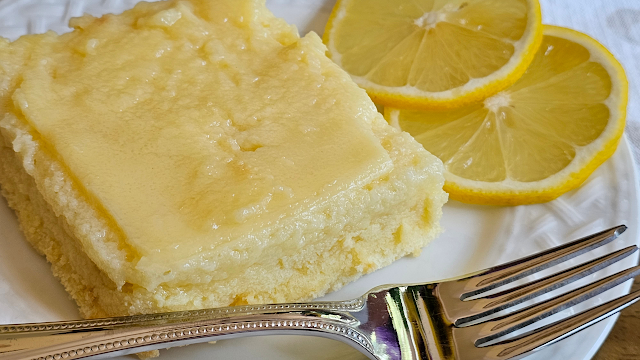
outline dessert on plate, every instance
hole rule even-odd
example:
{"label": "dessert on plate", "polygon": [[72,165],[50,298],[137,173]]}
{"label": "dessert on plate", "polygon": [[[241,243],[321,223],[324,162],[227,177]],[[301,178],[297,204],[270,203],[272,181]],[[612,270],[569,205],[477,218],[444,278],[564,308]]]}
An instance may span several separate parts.
{"label": "dessert on plate", "polygon": [[417,252],[440,233],[441,206],[446,202],[442,163],[408,135],[389,126],[366,95],[343,70],[326,58],[324,45],[314,32],[300,38],[295,28],[272,15],[260,0],[194,0],[141,3],[123,14],[72,19],[73,33],[29,35],[12,42],[0,39],[0,187],[10,206],[15,210],[27,240],[52,263],[52,269],[87,318],[234,305],[302,300],[320,296],[403,256]]}

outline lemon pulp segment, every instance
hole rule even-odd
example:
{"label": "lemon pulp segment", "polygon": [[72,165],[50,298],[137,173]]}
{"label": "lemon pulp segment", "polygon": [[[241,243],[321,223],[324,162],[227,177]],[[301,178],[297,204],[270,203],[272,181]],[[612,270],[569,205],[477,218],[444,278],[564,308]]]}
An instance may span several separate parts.
{"label": "lemon pulp segment", "polygon": [[[437,112],[387,109],[387,116],[392,123],[411,134],[429,150],[443,161],[447,170],[447,188],[452,191],[452,196],[475,202],[534,202],[548,200],[578,185],[605,159],[613,153],[624,128],[627,84],[622,68],[606,50],[592,39],[571,30],[547,26],[541,47],[528,70],[521,79],[508,89],[484,100],[455,110]],[[508,200],[509,195],[522,197]]]}
{"label": "lemon pulp segment", "polygon": [[328,45],[332,59],[350,73],[356,82],[367,90],[375,101],[385,105],[398,107],[402,105],[419,108],[438,107],[448,107],[465,102],[469,102],[471,98],[486,97],[513,83],[524,71],[534,55],[541,38],[539,6],[535,1],[522,0],[498,2],[485,0],[477,1],[435,1],[431,0],[399,1],[342,0],[336,6],[325,33],[325,41]]}

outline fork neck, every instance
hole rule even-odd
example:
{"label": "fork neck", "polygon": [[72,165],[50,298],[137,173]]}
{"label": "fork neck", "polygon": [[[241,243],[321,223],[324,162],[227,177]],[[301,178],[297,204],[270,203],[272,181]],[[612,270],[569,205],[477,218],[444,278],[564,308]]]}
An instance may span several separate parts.
{"label": "fork neck", "polygon": [[342,341],[355,347],[370,358],[375,359],[370,338],[356,327],[361,323],[357,316],[364,307],[364,298],[341,302],[325,302],[247,306],[103,319],[34,324],[0,325],[0,357],[7,360],[40,359],[76,359],[96,356],[102,358],[204,342],[248,336],[288,334],[321,336]]}
{"label": "fork neck", "polygon": [[452,325],[446,318],[436,291],[438,284],[427,284],[425,285],[405,286],[377,289],[366,295],[366,303],[363,310],[355,315],[361,323],[356,327],[371,339],[372,346],[379,359],[412,359],[451,360],[456,359],[455,349],[451,331]]}

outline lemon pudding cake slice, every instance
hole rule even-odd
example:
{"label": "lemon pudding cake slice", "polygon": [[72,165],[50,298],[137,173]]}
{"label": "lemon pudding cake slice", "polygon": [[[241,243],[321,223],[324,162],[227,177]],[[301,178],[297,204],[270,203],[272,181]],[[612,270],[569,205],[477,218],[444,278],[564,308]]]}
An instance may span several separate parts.
{"label": "lemon pudding cake slice", "polygon": [[231,305],[302,300],[320,296],[405,255],[417,252],[440,232],[441,207],[448,197],[443,191],[443,164],[411,138],[387,125],[363,90],[324,55],[325,47],[314,32],[300,39],[295,28],[272,15],[261,0],[195,0],[142,3],[122,14],[72,19],[73,32],[59,36],[53,33],[25,36],[14,42],[0,40],[0,184],[10,206],[15,209],[27,240],[48,259],[54,272],[88,318]]}

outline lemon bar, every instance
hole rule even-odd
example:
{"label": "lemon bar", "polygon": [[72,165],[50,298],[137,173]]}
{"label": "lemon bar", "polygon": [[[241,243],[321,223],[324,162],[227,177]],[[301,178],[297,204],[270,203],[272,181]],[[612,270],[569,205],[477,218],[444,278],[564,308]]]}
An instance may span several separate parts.
{"label": "lemon bar", "polygon": [[366,94],[351,81],[348,75],[325,56],[325,47],[315,32],[301,38],[296,29],[267,11],[263,0],[193,0],[140,3],[122,14],[71,19],[72,33],[29,35],[12,42],[0,39],[0,182],[2,192],[17,215],[26,239],[51,262],[53,271],[77,303],[84,317],[110,316],[246,304],[305,300],[317,297],[420,249],[440,233],[439,220],[447,195],[443,191],[443,165],[407,134],[388,126]]}

